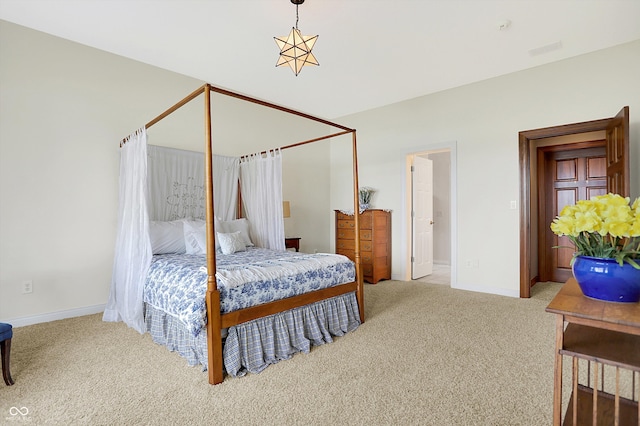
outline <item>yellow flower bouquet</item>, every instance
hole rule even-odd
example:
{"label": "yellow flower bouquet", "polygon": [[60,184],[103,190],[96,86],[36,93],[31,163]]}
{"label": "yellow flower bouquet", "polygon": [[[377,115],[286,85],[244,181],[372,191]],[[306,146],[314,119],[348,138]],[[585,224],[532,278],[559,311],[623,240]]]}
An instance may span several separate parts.
{"label": "yellow flower bouquet", "polygon": [[590,200],[580,200],[577,204],[564,207],[560,213],[553,221],[550,226],[552,231],[559,236],[567,236],[575,246],[575,251],[572,263],[577,256],[585,256],[614,259],[622,266],[625,261],[640,270],[640,198],[636,198],[630,206],[630,198],[611,193],[606,195],[592,197]]}

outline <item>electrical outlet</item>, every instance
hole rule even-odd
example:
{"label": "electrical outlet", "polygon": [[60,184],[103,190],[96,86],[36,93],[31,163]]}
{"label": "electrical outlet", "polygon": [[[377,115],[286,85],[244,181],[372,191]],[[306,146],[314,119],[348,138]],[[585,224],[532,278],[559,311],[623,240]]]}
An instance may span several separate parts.
{"label": "electrical outlet", "polygon": [[33,281],[29,280],[27,281],[23,281],[22,284],[22,293],[24,294],[28,294],[33,292]]}

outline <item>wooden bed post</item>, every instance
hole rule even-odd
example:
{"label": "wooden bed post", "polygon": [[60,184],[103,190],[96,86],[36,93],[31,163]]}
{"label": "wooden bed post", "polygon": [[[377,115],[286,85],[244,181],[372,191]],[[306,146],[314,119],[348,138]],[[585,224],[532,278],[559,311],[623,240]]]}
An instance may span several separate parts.
{"label": "wooden bed post", "polygon": [[354,203],[354,214],[355,240],[354,255],[356,270],[356,277],[357,285],[356,296],[359,310],[361,324],[365,322],[364,309],[364,282],[362,272],[360,250],[359,201],[359,188],[358,173],[357,154],[356,133],[353,129],[352,136],[353,163]]}
{"label": "wooden bed post", "polygon": [[206,298],[207,312],[208,355],[208,371],[210,384],[217,384],[223,382],[223,363],[221,329],[220,294],[218,290],[215,276],[216,268],[215,246],[214,209],[213,186],[212,147],[211,114],[211,94],[210,87],[207,83],[204,88],[205,108],[205,160],[206,220],[207,263],[208,281]]}

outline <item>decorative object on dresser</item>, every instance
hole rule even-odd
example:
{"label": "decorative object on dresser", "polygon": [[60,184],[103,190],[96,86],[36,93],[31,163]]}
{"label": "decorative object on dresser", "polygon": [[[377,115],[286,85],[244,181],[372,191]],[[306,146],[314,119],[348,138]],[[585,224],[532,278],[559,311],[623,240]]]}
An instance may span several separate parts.
{"label": "decorative object on dresser", "polygon": [[634,303],[640,301],[640,197],[630,204],[630,198],[610,193],[606,195],[595,196],[588,200],[580,200],[574,205],[566,205],[550,225],[551,229],[558,237],[558,244],[562,243],[562,236],[572,243],[575,251],[571,260],[572,272],[584,295],[596,299],[615,302],[629,302]]}
{"label": "decorative object on dresser", "polygon": [[[365,281],[374,284],[383,279],[391,279],[391,212],[379,209],[365,210],[359,214],[360,236],[360,253],[363,276]],[[344,255],[355,261],[355,220],[354,215],[336,209],[336,253]]]}
{"label": "decorative object on dresser", "polygon": [[375,189],[368,187],[359,187],[359,198],[360,210],[361,212],[370,208],[371,208],[371,202],[373,194],[375,191]]}
{"label": "decorative object on dresser", "polygon": [[301,238],[299,237],[285,237],[285,249],[294,248],[296,252],[299,252],[299,243]]}

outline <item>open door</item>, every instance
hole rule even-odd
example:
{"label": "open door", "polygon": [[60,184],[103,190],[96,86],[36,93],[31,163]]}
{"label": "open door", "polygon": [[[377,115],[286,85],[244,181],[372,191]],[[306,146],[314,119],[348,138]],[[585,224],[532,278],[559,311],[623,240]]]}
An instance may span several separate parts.
{"label": "open door", "polygon": [[412,172],[412,232],[413,236],[412,253],[412,279],[420,278],[433,273],[433,160],[417,156],[416,155],[413,159]]}
{"label": "open door", "polygon": [[611,119],[606,129],[606,133],[607,153],[606,157],[607,163],[607,192],[618,194],[624,197],[630,196],[629,157],[629,107],[625,106],[615,117]]}

